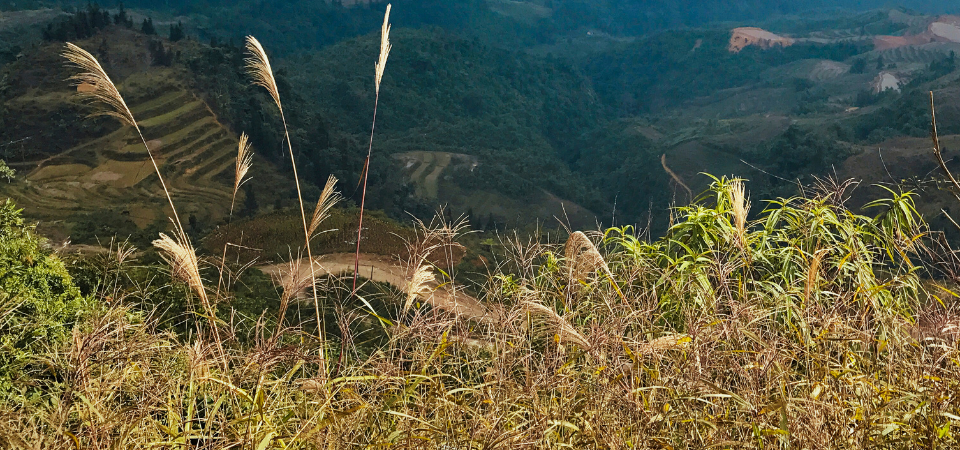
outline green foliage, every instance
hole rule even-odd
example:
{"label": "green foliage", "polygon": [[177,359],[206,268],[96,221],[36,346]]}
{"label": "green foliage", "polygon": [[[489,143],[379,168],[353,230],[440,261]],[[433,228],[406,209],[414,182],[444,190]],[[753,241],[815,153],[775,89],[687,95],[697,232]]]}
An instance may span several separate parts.
{"label": "green foliage", "polygon": [[0,178],[2,178],[9,182],[13,181],[16,175],[16,171],[8,166],[4,160],[0,160]]}
{"label": "green foliage", "polygon": [[[468,186],[488,188],[513,196],[541,187],[569,200],[590,203],[588,182],[570,171],[580,153],[581,136],[600,125],[600,106],[587,81],[570,65],[491,47],[474,40],[463,39],[440,29],[422,30],[398,30],[391,36],[395,50],[383,80],[377,124],[378,142],[375,147],[392,152],[417,151],[441,151],[468,154],[481,157],[479,169],[465,180]],[[330,125],[305,127],[303,135],[324,138],[315,130],[342,130],[360,142],[368,137],[374,94],[367,55],[377,55],[379,42],[374,35],[341,43],[305,57],[290,58],[282,65],[293,96],[303,99],[299,113],[304,119],[322,120]],[[339,168],[350,186],[359,169],[349,169],[362,161],[332,148],[322,152],[330,156],[316,159],[321,173]],[[374,171],[385,163],[374,160]],[[312,148],[330,148],[322,143]],[[302,123],[295,117],[291,122]]]}
{"label": "green foliage", "polygon": [[728,51],[729,30],[707,30],[703,31],[671,31],[595,53],[582,62],[583,70],[592,80],[598,94],[610,108],[622,115],[656,111],[694,97],[704,96],[723,89],[765,82],[764,70],[805,59],[828,59],[840,61],[870,50],[870,46],[845,42],[827,45],[800,43],[789,47],[766,50],[750,46],[738,53]]}
{"label": "green foliage", "polygon": [[89,38],[95,34],[101,29],[108,27],[113,23],[110,13],[106,10],[93,3],[88,3],[85,9],[79,9],[72,15],[58,22],[48,24],[43,31],[43,39],[49,41],[58,41],[63,42]]}
{"label": "green foliage", "polygon": [[858,58],[854,60],[849,71],[852,74],[861,74],[865,73],[866,69],[866,60],[863,58]]}
{"label": "green foliage", "polygon": [[129,209],[117,208],[104,208],[88,214],[77,215],[71,219],[73,226],[71,230],[71,238],[74,243],[94,245],[104,244],[114,239],[131,242],[138,247],[149,247],[150,243],[154,240],[159,232],[166,230],[167,222],[163,220],[159,220],[143,228],[137,225],[131,217]]}
{"label": "green foliage", "polygon": [[[236,130],[242,130],[248,134],[258,155],[272,161],[280,171],[290,171],[289,159],[283,150],[282,125],[278,114],[261,91],[253,88],[244,69],[244,50],[229,43],[215,46],[194,46],[182,53],[183,64],[190,70],[197,85],[203,92],[218,93],[205,98],[220,118]],[[275,72],[295,147],[302,149],[296,160],[303,180],[316,186],[323,186],[331,173],[340,180],[339,190],[359,204],[359,191],[355,189],[363,169],[365,153],[360,144],[370,136],[350,135],[338,129],[319,106],[319,101],[339,93],[335,90],[324,92],[319,98],[292,86],[284,68],[278,68]],[[424,208],[413,196],[413,187],[406,183],[396,161],[381,152],[374,152],[371,165],[367,204],[373,208],[387,210],[393,217],[405,217],[407,211],[420,213]],[[359,103],[350,106],[355,109],[354,116],[370,114]],[[284,197],[292,197],[295,193],[291,187],[283,187]]]}
{"label": "green foliage", "polygon": [[171,25],[168,37],[171,42],[176,42],[181,40],[185,38],[184,26],[182,22],[177,22],[179,23]]}
{"label": "green foliage", "polygon": [[835,136],[830,136],[824,133],[792,124],[787,130],[777,137],[769,142],[758,145],[751,153],[751,157],[768,165],[775,174],[784,178],[792,179],[825,172],[835,164],[839,164],[854,153],[854,149],[847,145],[838,141]]}
{"label": "green foliage", "polygon": [[[675,327],[683,327],[683,312],[692,305],[706,312],[725,307],[714,302],[723,294],[716,291],[714,276],[735,277],[730,281],[741,289],[733,296],[756,295],[769,309],[785,305],[784,331],[798,325],[792,322],[798,313],[789,309],[799,306],[792,302],[827,301],[829,297],[810,298],[808,283],[812,258],[818,258],[817,266],[826,273],[835,274],[828,285],[817,285],[818,292],[850,292],[863,308],[906,316],[912,315],[915,311],[920,281],[906,255],[915,251],[914,240],[920,238],[922,222],[914,204],[915,194],[890,192],[891,197],[866,206],[879,211],[875,217],[859,215],[832,203],[830,195],[814,198],[796,197],[770,201],[757,218],[741,231],[736,226],[735,202],[730,181],[722,179],[716,181],[699,203],[679,208],[676,213],[682,219],[672,226],[664,238],[647,246],[637,247],[636,243],[615,240],[635,257],[646,258],[671,274],[672,283],[662,285],[660,308],[670,312]],[[803,293],[808,298],[790,299],[783,296]],[[722,275],[718,273],[724,266],[733,270]],[[693,289],[676,289],[676,286],[688,286]]]}
{"label": "green foliage", "polygon": [[142,23],[141,28],[142,33],[149,35],[156,35],[156,30],[154,26],[153,22],[151,18],[145,18]]}
{"label": "green foliage", "polygon": [[[893,99],[869,114],[861,116],[854,123],[855,137],[871,143],[876,143],[900,135],[904,135],[916,137],[928,137],[930,133],[931,118],[930,114],[929,89],[918,87],[912,87],[903,91],[898,97],[893,94],[885,94],[888,98],[893,97]],[[960,133],[960,107],[950,102],[941,102],[937,109],[939,132],[944,135]]]}
{"label": "green foliage", "polygon": [[619,121],[586,133],[578,142],[580,146],[576,161],[575,170],[590,180],[592,185],[600,192],[607,207],[615,205],[617,211],[611,211],[620,221],[645,220],[648,214],[655,214],[660,219],[669,201],[668,194],[669,178],[660,167],[660,149],[638,131],[633,123],[626,121]]}
{"label": "green foliage", "polygon": [[31,367],[40,355],[67,342],[74,324],[91,306],[74,285],[63,263],[59,258],[43,248],[43,242],[24,221],[20,211],[8,200],[0,206],[0,396],[4,397],[13,394],[13,380],[17,377],[41,377],[39,367]]}

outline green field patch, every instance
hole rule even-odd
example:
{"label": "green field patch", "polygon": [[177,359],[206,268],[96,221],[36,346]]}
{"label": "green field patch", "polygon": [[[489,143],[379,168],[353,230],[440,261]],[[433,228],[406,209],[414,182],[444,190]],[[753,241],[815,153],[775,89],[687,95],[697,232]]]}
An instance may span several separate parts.
{"label": "green field patch", "polygon": [[160,133],[165,134],[164,127],[173,125],[179,127],[199,118],[211,115],[207,109],[202,107],[202,102],[196,101],[180,107],[172,111],[150,119],[141,121],[140,124],[146,134],[155,134]]}
{"label": "green field patch", "polygon": [[198,177],[205,176],[209,178],[227,170],[235,167],[236,155],[231,147],[225,147],[208,153],[218,155],[214,160],[202,164],[194,174],[194,177]]}
{"label": "green field patch", "polygon": [[155,173],[151,163],[147,160],[141,161],[120,161],[112,160],[106,162],[87,174],[86,178],[99,184],[106,184],[120,188],[126,188],[134,186],[141,181]]}
{"label": "green field patch", "polygon": [[59,165],[51,165],[42,167],[29,174],[28,179],[32,181],[45,181],[62,178],[76,178],[90,171],[91,167],[80,164],[63,164]]}
{"label": "green field patch", "polygon": [[442,174],[452,166],[463,166],[474,167],[478,162],[475,157],[462,154],[446,152],[413,151],[395,154],[394,157],[402,162],[411,180],[416,187],[418,196],[428,199],[437,199],[439,195],[439,181]]}
{"label": "green field patch", "polygon": [[180,91],[164,95],[158,99],[131,109],[136,117],[141,120],[148,120],[157,117],[175,110],[190,102],[196,100],[191,93],[184,91]]}
{"label": "green field patch", "polygon": [[159,137],[164,143],[164,147],[171,156],[180,153],[196,143],[199,140],[205,139],[212,135],[224,131],[214,122],[212,117],[208,117],[201,120],[197,121],[173,133],[164,135]]}
{"label": "green field patch", "polygon": [[101,151],[102,156],[110,160],[123,161],[145,161],[149,159],[149,155],[140,146],[140,152],[128,151],[130,152],[118,152],[110,150],[105,150]]}
{"label": "green field patch", "polygon": [[[287,260],[291,256],[298,257],[298,250],[303,247],[303,226],[299,212],[285,210],[231,223],[221,227],[202,240],[201,246],[210,254],[219,254],[227,242],[249,248],[241,257],[258,257],[265,261]],[[401,256],[406,254],[405,239],[412,239],[415,232],[379,213],[369,210],[364,216],[364,230],[361,248],[363,253],[390,256]],[[314,255],[337,253],[348,253],[356,251],[356,238],[359,214],[357,210],[335,210],[332,216],[323,223],[322,229],[329,230],[318,235],[311,243]]]}

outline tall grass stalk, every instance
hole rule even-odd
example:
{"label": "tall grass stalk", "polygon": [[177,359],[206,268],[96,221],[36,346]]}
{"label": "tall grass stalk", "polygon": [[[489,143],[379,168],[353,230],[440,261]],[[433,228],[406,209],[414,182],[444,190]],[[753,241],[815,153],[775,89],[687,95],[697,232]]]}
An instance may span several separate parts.
{"label": "tall grass stalk", "polygon": [[[295,156],[285,115],[275,77],[268,57],[265,50],[258,40],[252,36],[248,36],[246,46],[250,55],[246,61],[248,71],[254,80],[255,85],[263,87],[271,97],[278,108],[284,128],[284,133],[291,162],[302,220],[305,248],[310,265],[311,281],[319,338],[321,344],[318,348],[321,353],[321,360],[325,360],[323,355],[326,338],[325,326],[322,317],[322,310],[316,290],[316,276],[310,240],[311,236],[307,220]],[[321,372],[326,373],[326,368],[322,367]]]}
{"label": "tall grass stalk", "polygon": [[366,193],[367,193],[368,178],[375,132],[380,89],[382,79],[392,46],[389,40],[389,35],[391,27],[389,21],[392,5],[388,4],[386,10],[381,32],[380,52],[378,61],[375,66],[375,100],[372,124],[367,156],[365,160],[363,171],[363,186],[362,190],[359,220],[357,235],[357,241],[355,261],[355,269],[353,279],[353,293],[356,294],[359,271],[360,253]]}
{"label": "tall grass stalk", "polygon": [[225,352],[220,337],[215,310],[210,303],[200,274],[195,250],[183,226],[169,190],[158,165],[157,161],[140,128],[133,114],[114,83],[96,58],[87,51],[72,43],[67,43],[62,54],[69,64],[80,72],[68,78],[77,86],[84,85],[93,89],[78,89],[78,94],[91,103],[101,106],[93,115],[102,115],[115,118],[125,125],[133,127],[137,132],[154,168],[172,212],[175,229],[173,239],[163,234],[153,243],[165,254],[175,274],[179,274],[199,296],[202,302],[221,356]]}

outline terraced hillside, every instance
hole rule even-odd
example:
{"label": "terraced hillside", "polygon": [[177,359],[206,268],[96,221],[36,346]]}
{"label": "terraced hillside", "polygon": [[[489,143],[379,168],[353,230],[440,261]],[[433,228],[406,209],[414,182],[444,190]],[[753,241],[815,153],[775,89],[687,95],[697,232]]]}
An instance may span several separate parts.
{"label": "terraced hillside", "polygon": [[868,57],[873,58],[882,57],[883,61],[888,64],[896,64],[899,69],[921,69],[927,66],[932,62],[942,59],[947,56],[952,52],[956,53],[960,52],[960,44],[956,43],[947,43],[935,42],[921,45],[907,46],[883,50],[879,50],[868,53]]}
{"label": "terraced hillside", "polygon": [[475,168],[479,163],[477,158],[468,155],[443,152],[436,152],[416,151],[397,154],[393,156],[402,162],[410,178],[416,187],[419,196],[429,199],[437,199],[439,195],[439,182],[441,174],[451,165],[463,167],[469,170]]}
{"label": "terraced hillside", "polygon": [[[215,220],[229,213],[233,172],[238,142],[234,133],[221,124],[206,103],[178,82],[173,72],[161,70],[148,75],[134,75],[124,81],[124,90],[148,94],[131,101],[131,107],[158,162],[183,216],[193,215],[202,220]],[[165,218],[170,212],[164,210],[162,191],[147,152],[134,129],[125,127],[96,138],[84,141],[61,153],[35,163],[21,164],[19,169],[26,179],[5,187],[5,193],[27,208],[32,217],[49,220],[62,220],[78,214],[87,213],[122,205],[123,213],[142,227]],[[67,97],[55,100],[70,101]]]}
{"label": "terraced hillside", "polygon": [[454,205],[459,209],[472,212],[474,226],[494,227],[503,225],[521,227],[526,223],[534,223],[539,219],[547,219],[550,225],[556,225],[556,220],[574,227],[594,226],[597,220],[596,215],[578,204],[561,198],[545,190],[530,193],[523,199],[511,198],[503,194],[483,189],[465,188],[459,179],[460,174],[476,170],[481,164],[480,159],[470,155],[446,152],[413,151],[392,155],[401,162],[407,175],[414,185],[418,196],[435,203]]}

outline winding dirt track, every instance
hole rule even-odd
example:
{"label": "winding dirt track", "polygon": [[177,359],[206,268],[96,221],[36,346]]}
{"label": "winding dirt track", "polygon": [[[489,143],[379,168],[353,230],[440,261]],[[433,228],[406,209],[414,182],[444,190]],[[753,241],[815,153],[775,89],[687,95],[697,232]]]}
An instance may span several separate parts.
{"label": "winding dirt track", "polygon": [[[463,292],[459,289],[454,290],[446,286],[438,288],[434,283],[432,293],[425,301],[433,306],[466,318],[483,322],[494,322],[499,314],[483,305],[479,300]],[[361,254],[360,263],[360,276],[373,281],[392,285],[403,291],[406,291],[409,278],[405,269],[396,259],[379,255]],[[355,262],[355,254],[340,253],[321,256],[315,263],[315,273],[319,276],[331,275],[338,276],[352,276]],[[258,268],[276,279],[289,275],[290,263],[282,263]],[[310,276],[310,268],[305,257],[300,263],[300,273],[296,276],[305,277]]]}

